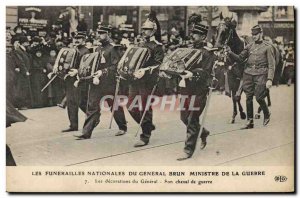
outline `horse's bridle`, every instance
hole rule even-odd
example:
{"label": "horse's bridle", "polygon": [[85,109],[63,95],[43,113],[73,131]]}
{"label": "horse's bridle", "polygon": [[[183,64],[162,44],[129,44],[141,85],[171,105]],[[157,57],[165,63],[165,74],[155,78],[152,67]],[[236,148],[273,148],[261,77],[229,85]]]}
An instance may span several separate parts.
{"label": "horse's bridle", "polygon": [[222,22],[218,25],[222,25],[221,24],[226,26],[227,28],[231,28],[229,30],[229,34],[225,41],[223,45],[227,45],[229,41],[229,40],[232,36],[233,32],[232,28],[227,26],[225,22]]}

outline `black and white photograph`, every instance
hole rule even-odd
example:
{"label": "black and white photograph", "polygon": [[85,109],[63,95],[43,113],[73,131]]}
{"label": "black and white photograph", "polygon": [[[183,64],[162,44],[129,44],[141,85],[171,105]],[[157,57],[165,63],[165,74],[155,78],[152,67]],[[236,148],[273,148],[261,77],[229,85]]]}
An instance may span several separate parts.
{"label": "black and white photograph", "polygon": [[6,192],[224,192],[295,192],[295,135],[296,51],[295,6],[205,6],[195,2],[196,6],[139,6],[110,6],[92,5],[88,6],[68,5],[62,6],[6,5],[6,136]]}

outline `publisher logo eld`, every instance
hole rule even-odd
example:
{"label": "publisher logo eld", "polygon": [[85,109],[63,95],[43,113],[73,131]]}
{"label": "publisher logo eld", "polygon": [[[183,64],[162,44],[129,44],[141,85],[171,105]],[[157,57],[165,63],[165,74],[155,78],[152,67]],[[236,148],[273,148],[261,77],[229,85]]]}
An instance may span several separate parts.
{"label": "publisher logo eld", "polygon": [[283,182],[287,181],[287,177],[285,176],[275,176],[274,180],[277,182]]}

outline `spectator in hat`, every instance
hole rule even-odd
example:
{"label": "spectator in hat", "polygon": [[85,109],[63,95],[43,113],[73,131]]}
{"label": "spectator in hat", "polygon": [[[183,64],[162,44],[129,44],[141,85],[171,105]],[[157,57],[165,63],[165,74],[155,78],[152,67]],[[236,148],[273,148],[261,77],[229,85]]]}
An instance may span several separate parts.
{"label": "spectator in hat", "polygon": [[35,108],[39,108],[43,107],[48,106],[47,95],[47,90],[41,93],[41,90],[43,87],[47,82],[47,76],[46,78],[47,71],[46,64],[43,52],[43,46],[39,44],[33,47],[31,57],[32,55],[32,64],[30,69],[30,73],[31,73],[30,79],[32,94],[32,107]]}
{"label": "spectator in hat", "polygon": [[[55,106],[56,104],[60,104],[60,103],[64,97],[65,96],[64,83],[63,79],[59,78],[57,78],[49,85],[48,90],[48,96],[49,106]],[[49,56],[46,65],[47,72],[47,76],[49,80],[53,77],[52,74],[54,66],[57,56],[57,50],[55,46],[51,46],[49,50]]]}
{"label": "spectator in hat", "polygon": [[285,65],[284,71],[284,75],[287,82],[287,84],[289,87],[294,80],[294,73],[295,67],[294,69],[295,61],[294,43],[293,41],[290,41],[288,45],[287,52],[285,58],[285,62],[284,67]]}
{"label": "spectator in hat", "polygon": [[79,14],[79,21],[78,22],[77,31],[82,31],[87,32],[87,24],[84,19],[84,14],[80,13],[82,14]]}
{"label": "spectator in hat", "polygon": [[19,43],[20,43],[19,47],[15,50],[15,70],[17,74],[16,77],[16,85],[17,83],[16,90],[17,95],[16,98],[16,107],[18,107],[20,111],[21,110],[25,110],[31,107],[32,103],[31,98],[30,75],[30,68],[32,63],[32,59],[30,54],[28,53],[27,49],[29,45],[29,42],[26,36],[20,36],[19,39]]}

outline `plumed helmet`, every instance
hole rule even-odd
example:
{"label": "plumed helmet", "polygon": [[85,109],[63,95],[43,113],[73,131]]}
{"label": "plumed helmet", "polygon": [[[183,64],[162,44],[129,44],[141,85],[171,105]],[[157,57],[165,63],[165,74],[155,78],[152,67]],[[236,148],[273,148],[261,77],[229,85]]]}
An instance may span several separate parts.
{"label": "plumed helmet", "polygon": [[148,19],[143,23],[142,28],[143,29],[149,29],[155,31],[157,30],[157,26],[156,23],[153,22]]}

